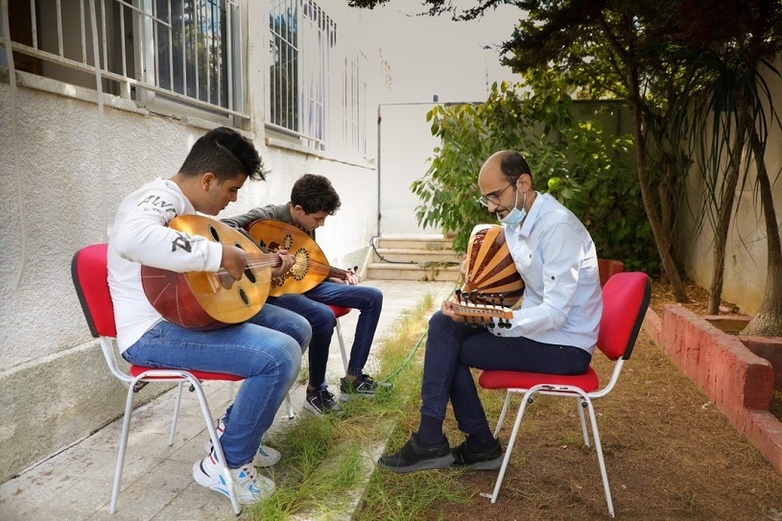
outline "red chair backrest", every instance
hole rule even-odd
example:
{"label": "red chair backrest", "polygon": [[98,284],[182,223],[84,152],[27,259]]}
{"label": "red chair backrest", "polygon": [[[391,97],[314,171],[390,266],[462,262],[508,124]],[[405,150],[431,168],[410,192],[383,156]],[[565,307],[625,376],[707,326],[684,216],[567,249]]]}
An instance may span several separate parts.
{"label": "red chair backrest", "polygon": [[603,309],[597,345],[609,359],[616,360],[620,358],[628,359],[631,354],[651,298],[651,278],[643,272],[622,272],[614,275],[608,280],[603,288]]}
{"label": "red chair backrest", "polygon": [[71,272],[74,285],[79,298],[82,309],[93,337],[105,336],[110,337],[116,337],[116,329],[113,306],[108,283],[107,252],[109,247],[105,242],[84,247],[76,252],[72,260]]}

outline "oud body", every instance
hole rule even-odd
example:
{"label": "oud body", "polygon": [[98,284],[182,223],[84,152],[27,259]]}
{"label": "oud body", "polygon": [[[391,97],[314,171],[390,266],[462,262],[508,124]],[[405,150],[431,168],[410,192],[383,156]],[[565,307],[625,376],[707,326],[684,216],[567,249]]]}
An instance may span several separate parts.
{"label": "oud body", "polygon": [[309,234],[295,226],[275,219],[265,219],[252,222],[248,229],[249,234],[261,247],[273,252],[284,249],[295,257],[295,264],[284,274],[278,277],[273,277],[269,294],[276,297],[285,294],[294,293],[299,294],[310,290],[328,278],[333,277],[345,279],[348,272],[331,266],[322,250]]}
{"label": "oud body", "polygon": [[484,302],[505,307],[513,307],[523,295],[524,283],[511,257],[505,237],[504,229],[497,225],[476,226],[469,240],[466,258],[467,263],[464,282],[460,291],[465,294],[479,293]]}
{"label": "oud body", "polygon": [[269,294],[272,266],[280,262],[276,255],[263,253],[251,240],[238,231],[216,220],[201,215],[183,215],[173,219],[168,226],[191,236],[201,236],[211,241],[239,247],[248,253],[249,261],[241,279],[235,281],[223,268],[217,272],[190,272],[180,273],[148,266],[142,266],[141,275],[144,291],[151,304],[166,320],[188,328],[208,330],[246,321],[260,311]]}

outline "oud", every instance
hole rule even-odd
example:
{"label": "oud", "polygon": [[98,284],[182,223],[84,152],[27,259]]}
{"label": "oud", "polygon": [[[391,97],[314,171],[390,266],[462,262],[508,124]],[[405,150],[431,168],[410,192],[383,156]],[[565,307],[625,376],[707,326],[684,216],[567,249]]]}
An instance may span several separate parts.
{"label": "oud", "polygon": [[510,320],[513,318],[513,310],[505,306],[502,298],[489,299],[485,294],[474,292],[468,294],[461,291],[457,290],[454,297],[454,302],[452,309],[455,315],[463,317],[465,322],[477,326],[485,326],[491,328],[495,326],[495,318],[496,324],[499,328],[511,328]]}
{"label": "oud", "polygon": [[475,227],[469,240],[466,258],[466,271],[461,291],[466,294],[477,292],[481,294],[487,303],[497,303],[501,301],[503,306],[513,307],[524,293],[524,283],[515,265],[506,242],[504,229],[497,225],[480,225]]}
{"label": "oud", "polygon": [[166,320],[184,327],[205,330],[218,328],[246,321],[260,311],[269,294],[272,267],[281,264],[278,255],[264,253],[248,238],[238,231],[219,221],[201,215],[184,215],[174,218],[168,226],[191,236],[201,236],[211,241],[242,248],[248,255],[248,264],[241,278],[236,280],[223,268],[216,272],[187,272],[183,273],[142,265],[141,274],[143,288],[149,302]]}
{"label": "oud", "polygon": [[275,219],[265,219],[252,222],[248,229],[250,236],[263,248],[269,251],[286,250],[295,257],[294,265],[284,274],[278,277],[273,277],[269,294],[274,297],[289,293],[303,293],[315,287],[327,278],[334,277],[345,280],[350,272],[330,266],[326,257],[322,250],[308,234],[297,227]]}

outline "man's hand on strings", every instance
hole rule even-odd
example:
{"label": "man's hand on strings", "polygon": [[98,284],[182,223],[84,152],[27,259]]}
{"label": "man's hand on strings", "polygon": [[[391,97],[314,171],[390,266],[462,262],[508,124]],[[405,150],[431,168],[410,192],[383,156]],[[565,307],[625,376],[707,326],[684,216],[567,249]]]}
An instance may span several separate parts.
{"label": "man's hand on strings", "polygon": [[242,249],[232,245],[222,244],[222,250],[221,268],[225,269],[234,280],[239,280],[243,275],[244,271],[248,264],[248,254]]}
{"label": "man's hand on strings", "polygon": [[466,322],[466,317],[462,315],[457,315],[454,311],[453,307],[455,303],[451,300],[445,300],[442,304],[441,309],[442,313],[456,322]]}

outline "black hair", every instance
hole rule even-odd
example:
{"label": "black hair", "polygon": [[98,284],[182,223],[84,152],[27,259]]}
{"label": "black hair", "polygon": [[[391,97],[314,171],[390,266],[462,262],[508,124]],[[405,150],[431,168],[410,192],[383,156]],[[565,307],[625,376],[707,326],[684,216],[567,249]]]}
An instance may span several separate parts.
{"label": "black hair", "polygon": [[341,205],[340,198],[329,180],[325,176],[314,174],[305,174],[294,183],[291,192],[291,197],[290,201],[293,206],[299,205],[303,209],[305,213],[310,214],[323,211],[330,215],[334,215]]}
{"label": "black hair", "polygon": [[214,173],[220,183],[239,174],[246,174],[250,179],[261,180],[266,179],[263,170],[263,163],[253,143],[235,130],[227,127],[220,127],[211,130],[197,140],[188,154],[179,172],[188,177],[198,176],[208,172]]}
{"label": "black hair", "polygon": [[532,175],[529,165],[523,156],[517,152],[509,150],[507,150],[500,153],[500,166],[501,170],[508,180],[515,183],[522,174]]}

